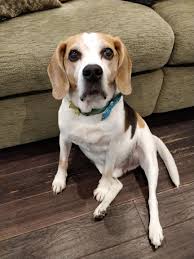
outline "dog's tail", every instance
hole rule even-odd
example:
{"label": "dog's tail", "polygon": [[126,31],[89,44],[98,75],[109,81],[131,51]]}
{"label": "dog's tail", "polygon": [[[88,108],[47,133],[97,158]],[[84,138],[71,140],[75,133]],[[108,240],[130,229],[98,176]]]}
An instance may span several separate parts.
{"label": "dog's tail", "polygon": [[157,136],[153,135],[154,139],[157,149],[158,152],[164,162],[167,169],[171,178],[171,179],[175,185],[175,186],[179,187],[180,183],[179,175],[178,170],[173,157],[172,156],[170,152],[166,146],[161,139],[160,140]]}

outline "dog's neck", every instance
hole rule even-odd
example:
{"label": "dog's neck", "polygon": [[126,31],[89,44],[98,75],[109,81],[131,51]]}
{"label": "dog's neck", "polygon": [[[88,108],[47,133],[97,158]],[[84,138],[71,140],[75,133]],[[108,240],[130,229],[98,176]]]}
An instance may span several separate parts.
{"label": "dog's neck", "polygon": [[85,116],[90,116],[100,114],[102,114],[101,120],[106,120],[104,119],[108,118],[111,113],[112,110],[119,101],[122,95],[120,93],[116,95],[103,107],[98,109],[93,109],[89,112],[82,112],[78,107],[74,105],[72,101],[69,101],[69,108],[73,109],[75,114],[79,115],[81,114]]}

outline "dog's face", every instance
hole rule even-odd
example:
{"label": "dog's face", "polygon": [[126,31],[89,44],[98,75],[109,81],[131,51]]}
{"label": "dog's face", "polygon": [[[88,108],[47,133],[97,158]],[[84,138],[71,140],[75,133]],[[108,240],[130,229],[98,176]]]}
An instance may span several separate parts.
{"label": "dog's face", "polygon": [[126,47],[124,45],[118,37],[113,37],[109,35],[98,33],[84,33],[70,37],[59,44],[54,54],[48,67],[48,73],[53,89],[53,96],[57,99],[62,99],[67,94],[74,104],[80,108],[84,112],[88,112],[95,108],[102,108],[113,96],[116,92],[120,92],[125,95],[130,94],[131,92],[131,61],[128,55]]}

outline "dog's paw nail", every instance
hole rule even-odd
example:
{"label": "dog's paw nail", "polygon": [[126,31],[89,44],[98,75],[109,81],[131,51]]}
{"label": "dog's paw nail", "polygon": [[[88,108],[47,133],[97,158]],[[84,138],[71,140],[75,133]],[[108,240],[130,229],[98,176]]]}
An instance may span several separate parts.
{"label": "dog's paw nail", "polygon": [[94,190],[94,194],[93,192],[95,198],[96,198],[97,201],[101,202],[104,198],[108,191],[108,190],[104,188],[100,188],[98,187]]}

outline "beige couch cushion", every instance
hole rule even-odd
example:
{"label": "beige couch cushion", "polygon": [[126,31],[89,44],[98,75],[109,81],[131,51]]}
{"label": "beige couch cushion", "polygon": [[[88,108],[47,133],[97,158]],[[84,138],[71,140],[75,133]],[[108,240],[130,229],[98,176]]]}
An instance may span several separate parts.
{"label": "beige couch cushion", "polygon": [[155,11],[159,13],[169,24],[172,28],[174,32],[175,36],[175,42],[172,54],[169,61],[169,64],[185,64],[194,63],[194,0],[162,0],[155,4],[154,7]]}
{"label": "beige couch cushion", "polygon": [[0,27],[0,61],[1,65],[0,74],[0,96],[5,96],[27,92],[48,89],[50,86],[46,71],[49,60],[58,42],[62,39],[73,34],[86,31],[101,31],[120,36],[126,44],[131,54],[133,61],[133,72],[149,70],[162,67],[168,60],[173,46],[174,36],[171,27],[154,11],[150,8],[137,4],[115,0],[78,0],[65,3],[63,7],[42,12],[39,12],[17,17],[9,21],[3,22]]}
{"label": "beige couch cushion", "polygon": [[145,116],[150,115],[153,111],[155,107],[161,88],[163,80],[163,73],[161,69],[158,70],[153,72],[140,75],[132,77],[132,86],[133,90],[131,95],[125,97],[126,102],[138,112],[143,116]]}
{"label": "beige couch cushion", "polygon": [[194,106],[194,67],[169,67],[163,69],[164,75],[164,79],[161,91],[154,112],[166,112],[172,110],[180,109],[192,106]]}
{"label": "beige couch cushion", "polygon": [[0,135],[0,148],[3,148],[20,144],[36,141],[42,139],[44,139],[58,135],[57,117],[57,113],[60,102],[54,100],[51,93],[46,93],[42,94],[38,94],[15,98],[6,99],[0,101],[0,116],[1,120]]}

